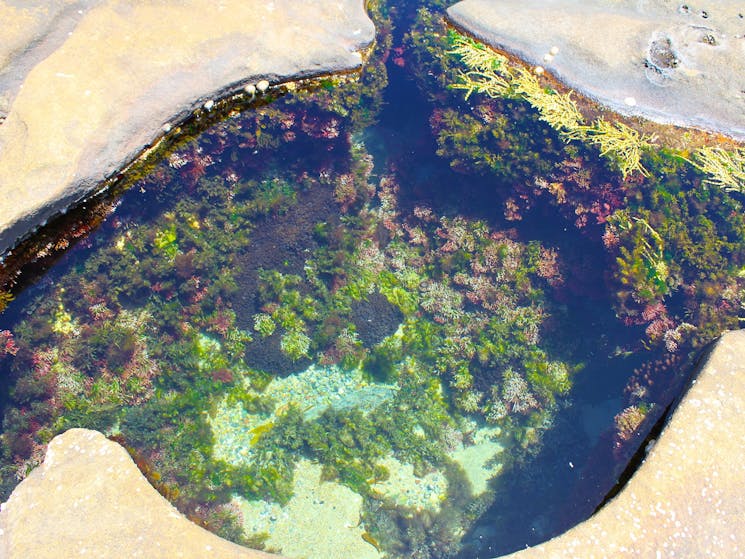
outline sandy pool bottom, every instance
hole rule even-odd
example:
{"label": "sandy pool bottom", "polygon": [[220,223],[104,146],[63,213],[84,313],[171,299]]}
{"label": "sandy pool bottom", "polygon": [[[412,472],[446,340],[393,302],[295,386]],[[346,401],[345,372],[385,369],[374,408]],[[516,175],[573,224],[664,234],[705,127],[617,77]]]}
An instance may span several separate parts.
{"label": "sandy pool bottom", "polygon": [[[233,498],[244,516],[244,529],[248,535],[266,534],[265,548],[295,559],[376,559],[383,556],[369,540],[361,515],[363,497],[342,484],[321,480],[322,466],[302,458],[297,464],[294,471],[293,498],[284,506],[264,501],[249,501],[239,496]],[[412,465],[402,463],[392,456],[382,462],[390,472],[388,480],[374,485],[373,490],[383,499],[398,506],[409,507],[419,510],[425,509],[438,512],[441,504],[447,497],[447,480],[441,472],[435,471],[421,477],[414,476]],[[475,497],[487,491],[489,480],[501,471],[502,466],[498,459],[505,447],[499,442],[500,428],[482,427],[474,433],[471,444],[455,450],[452,457],[463,469],[470,482]]]}

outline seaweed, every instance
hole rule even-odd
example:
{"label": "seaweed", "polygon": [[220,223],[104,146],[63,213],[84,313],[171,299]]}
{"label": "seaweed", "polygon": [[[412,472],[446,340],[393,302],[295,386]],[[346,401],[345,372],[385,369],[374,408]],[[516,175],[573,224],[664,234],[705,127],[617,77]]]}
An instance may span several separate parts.
{"label": "seaweed", "polygon": [[[364,497],[362,541],[393,556],[444,557],[458,553],[461,536],[494,499],[494,483],[478,496],[454,455],[471,447],[478,432],[498,433],[510,456],[491,458],[517,468],[534,455],[569,399],[583,363],[564,346],[577,327],[567,327],[568,308],[589,281],[572,244],[594,249],[607,271],[595,289],[609,293],[619,322],[634,340],[616,351],[649,361],[630,374],[624,407],[615,420],[621,446],[663,400],[662,372],[680,368],[686,357],[726,328],[738,327],[745,302],[745,243],[739,180],[740,152],[704,148],[691,156],[665,148],[653,149],[653,139],[619,121],[588,120],[574,95],[554,89],[549,82],[470,38],[449,31],[439,11],[444,2],[431,2],[411,15],[377,2],[370,6],[383,32],[358,80],[330,76],[305,89],[289,85],[286,97],[232,115],[171,151],[140,180],[100,230],[77,246],[54,274],[27,293],[0,292],[0,307],[9,305],[15,320],[0,332],[0,365],[9,382],[0,443],[0,474],[3,496],[41,460],[45,444],[64,429],[84,425],[119,437],[157,488],[191,518],[236,541],[264,541],[267,534],[244,534],[233,500],[239,498],[287,504],[293,497],[293,476],[301,458],[321,463],[325,481],[341,483]],[[427,101],[436,154],[413,180],[396,161],[384,160],[371,124],[380,116],[388,77],[386,58],[412,75]],[[423,505],[398,502],[381,488],[398,473],[387,458],[411,470],[417,480],[439,473],[448,485]],[[495,192],[481,208],[473,208],[461,185]],[[414,18],[401,43],[393,46],[392,17]],[[530,228],[547,221],[567,240],[542,239]]]}
{"label": "seaweed", "polygon": [[609,156],[615,161],[624,178],[636,172],[646,175],[647,171],[641,163],[642,153],[650,149],[656,140],[655,136],[642,134],[621,122],[609,122],[599,117],[592,125],[585,124],[585,118],[577,105],[571,98],[572,92],[560,93],[543,85],[535,71],[519,66],[514,69],[508,64],[507,58],[470,38],[451,30],[449,38],[452,47],[448,54],[458,57],[468,70],[459,74],[458,81],[451,85],[452,88],[466,90],[466,100],[473,93],[484,94],[492,98],[508,97],[526,100],[539,114],[541,119],[550,125],[566,141],[575,140],[599,146],[601,156]]}

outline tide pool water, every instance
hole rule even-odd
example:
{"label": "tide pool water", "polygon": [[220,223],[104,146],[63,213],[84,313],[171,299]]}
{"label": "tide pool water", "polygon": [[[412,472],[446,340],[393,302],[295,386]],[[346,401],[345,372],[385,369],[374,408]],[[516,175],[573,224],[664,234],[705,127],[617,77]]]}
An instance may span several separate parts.
{"label": "tide pool water", "polygon": [[723,329],[737,327],[742,313],[745,237],[740,194],[716,187],[679,152],[653,144],[641,148],[636,166],[627,166],[590,140],[605,124],[577,140],[541,113],[563,94],[513,68],[499,71],[515,79],[499,96],[449,86],[479,79],[472,65],[494,55],[446,27],[439,2],[425,2],[417,9],[371,4],[380,37],[360,77],[324,79],[228,117],[177,146],[114,202],[105,221],[39,276],[30,276],[0,317],[3,432],[0,441],[0,473],[3,497],[38,463],[50,438],[70,427],[95,427],[126,445],[152,483],[184,513],[226,538],[299,557],[489,557],[538,542],[590,514],[614,484],[619,472],[676,393],[696,353]]}

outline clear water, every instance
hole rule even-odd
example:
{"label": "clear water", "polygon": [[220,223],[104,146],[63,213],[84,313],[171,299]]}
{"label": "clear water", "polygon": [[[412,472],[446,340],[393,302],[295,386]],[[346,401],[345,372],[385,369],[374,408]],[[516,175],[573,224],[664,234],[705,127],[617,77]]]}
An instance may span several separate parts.
{"label": "clear water", "polygon": [[[701,178],[668,154],[647,156],[652,176],[623,179],[590,148],[566,144],[523,103],[471,98],[443,88],[458,61],[446,55],[444,29],[434,7],[428,12],[394,14],[395,32],[384,34],[359,83],[321,85],[230,116],[174,151],[120,198],[106,221],[23,289],[0,317],[0,371],[4,378],[1,472],[4,496],[41,459],[46,441],[69,427],[97,428],[126,445],[153,484],[186,514],[227,538],[298,557],[491,557],[542,541],[589,515],[610,490],[631,453],[674,395],[696,352],[722,328],[737,326],[740,309],[743,232],[737,197],[702,185]],[[627,223],[648,223],[665,241],[660,258],[671,268],[669,281],[650,294],[651,271],[642,269],[651,234]]]}

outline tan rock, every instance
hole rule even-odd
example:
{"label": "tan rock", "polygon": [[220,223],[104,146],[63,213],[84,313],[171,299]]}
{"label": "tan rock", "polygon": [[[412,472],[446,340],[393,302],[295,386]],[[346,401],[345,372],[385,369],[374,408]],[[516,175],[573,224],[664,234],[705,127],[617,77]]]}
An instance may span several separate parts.
{"label": "tan rock", "polygon": [[10,0],[0,0],[2,32],[0,55],[0,117],[6,116],[0,127],[0,253],[53,214],[76,201],[127,164],[160,136],[165,125],[181,120],[206,103],[264,79],[272,84],[291,77],[353,69],[361,64],[360,50],[374,39],[374,29],[360,0],[207,0],[127,1],[107,0],[34,2],[25,8]]}
{"label": "tan rock", "polygon": [[590,519],[547,543],[507,556],[514,559],[562,558],[575,557],[584,559],[665,558],[710,558],[724,559],[745,557],[745,388],[745,330],[725,334],[716,346],[643,464],[619,494]]}
{"label": "tan rock", "polygon": [[448,15],[455,23],[490,44],[510,52],[532,65],[540,65],[574,89],[625,115],[641,116],[662,123],[692,127],[720,132],[745,141],[745,13],[741,0],[722,0],[706,3],[688,3],[671,0],[551,0],[528,2],[522,0],[463,0],[448,9]]}
{"label": "tan rock", "polygon": [[123,447],[107,439],[99,432],[82,429],[72,429],[54,439],[50,444],[43,464],[33,471],[14,491],[0,512],[0,556],[4,559],[58,559],[89,557],[98,559],[131,558],[256,559],[278,557],[260,552],[246,549],[222,539],[188,521],[146,481]]}

